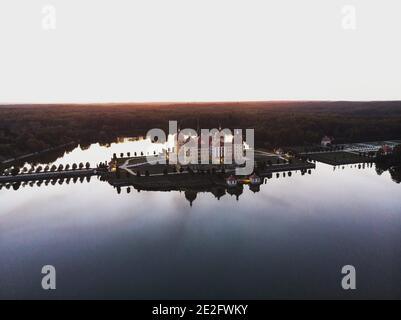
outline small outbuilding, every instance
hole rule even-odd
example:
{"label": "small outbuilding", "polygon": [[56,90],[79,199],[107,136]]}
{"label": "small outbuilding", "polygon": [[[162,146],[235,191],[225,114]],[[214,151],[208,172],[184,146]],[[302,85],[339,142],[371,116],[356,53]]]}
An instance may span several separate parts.
{"label": "small outbuilding", "polygon": [[232,175],[230,175],[226,180],[227,186],[230,187],[234,187],[236,186],[238,182],[236,178]]}
{"label": "small outbuilding", "polygon": [[331,145],[334,140],[334,138],[333,137],[325,136],[324,136],[321,141],[321,146],[326,147]]}

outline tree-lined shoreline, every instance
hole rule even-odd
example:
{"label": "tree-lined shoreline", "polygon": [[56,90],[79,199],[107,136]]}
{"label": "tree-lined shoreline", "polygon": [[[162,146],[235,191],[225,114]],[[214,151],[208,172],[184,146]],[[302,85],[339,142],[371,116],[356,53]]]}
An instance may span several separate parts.
{"label": "tree-lined shoreline", "polygon": [[167,130],[169,120],[178,120],[181,128],[216,128],[220,126],[224,128],[255,128],[255,139],[256,147],[272,148],[282,146],[309,145],[319,143],[323,135],[330,135],[336,138],[336,143],[394,139],[398,138],[401,131],[401,101],[377,102],[331,102],[307,101],[297,102],[284,101],[278,102],[177,103],[93,104],[25,105],[0,105],[0,161],[52,148],[75,141],[82,144],[99,143],[109,143],[115,141],[118,137],[144,135],[150,128],[159,128]]}

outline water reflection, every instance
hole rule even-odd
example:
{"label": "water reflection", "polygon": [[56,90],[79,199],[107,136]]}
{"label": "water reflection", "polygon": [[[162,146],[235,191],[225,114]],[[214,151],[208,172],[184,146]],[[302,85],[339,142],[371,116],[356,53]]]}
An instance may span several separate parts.
{"label": "water reflection", "polygon": [[[211,193],[217,201],[227,194],[234,197],[238,202],[244,191],[244,184],[239,184],[229,188],[225,181],[225,176],[204,172],[191,176],[190,180],[180,179],[179,175],[169,179],[167,182],[160,181],[160,177],[147,178],[145,183],[139,179],[134,179],[129,175],[122,177],[118,175],[95,176],[96,179],[110,185],[118,195],[125,191],[128,195],[132,191],[142,192],[143,191],[175,192],[173,191],[183,192],[187,201],[192,206],[199,193]],[[57,185],[83,183],[90,183],[93,176],[88,174],[87,176],[59,178],[35,181],[28,181],[9,183],[0,183],[0,190],[18,191],[19,189],[28,187],[32,188],[49,187]],[[355,164],[334,166],[332,168],[333,173],[341,171],[348,172],[351,170],[367,170],[371,171],[373,168],[378,175],[382,175],[384,172],[388,171],[392,180],[397,183],[400,183],[400,177],[401,173],[400,168],[393,167],[386,170],[377,166],[372,163]],[[249,192],[258,193],[269,184],[269,180],[274,179],[289,179],[295,175],[311,175],[314,170],[309,169],[307,170],[301,170],[277,172],[266,175],[262,180],[260,184],[250,184],[246,187]],[[89,146],[86,150],[90,150]]]}
{"label": "water reflection", "polygon": [[39,167],[37,166],[50,167],[54,165],[57,167],[61,165],[65,166],[69,165],[88,162],[93,165],[97,164],[100,162],[107,162],[112,158],[113,154],[141,153],[145,155],[153,154],[155,152],[161,152],[164,147],[165,149],[166,144],[153,143],[148,139],[140,137],[136,137],[134,138],[119,138],[115,141],[110,143],[80,144],[69,144],[60,149],[56,149],[27,159],[16,161],[13,165],[29,170],[32,166]]}
{"label": "water reflection", "polygon": [[[212,299],[281,298],[349,298],[349,292],[344,292],[339,285],[341,265],[351,264],[356,266],[358,283],[354,298],[401,298],[401,257],[399,247],[401,240],[401,190],[395,182],[400,171],[396,168],[381,170],[373,164],[358,164],[335,166],[316,163],[316,170],[276,172],[264,178],[261,185],[238,185],[234,188],[215,184],[207,185],[202,182],[211,177],[207,173],[194,175],[194,180],[203,183],[195,186],[181,184],[155,187],[150,184],[127,181],[122,176],[120,181],[93,176],[22,182],[18,184],[7,183],[0,186],[0,298],[65,298]],[[114,152],[142,152],[141,148],[135,149],[111,144],[109,148],[94,144],[85,150],[74,149],[52,163],[38,160],[37,165],[55,165],[90,161],[94,163],[111,158]],[[40,269],[45,264],[55,265],[60,276],[57,290],[50,294],[40,289]]]}

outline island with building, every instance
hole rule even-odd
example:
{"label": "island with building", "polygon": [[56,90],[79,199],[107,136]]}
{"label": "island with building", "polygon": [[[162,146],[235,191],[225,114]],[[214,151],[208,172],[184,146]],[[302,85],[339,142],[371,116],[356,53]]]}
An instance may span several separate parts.
{"label": "island with building", "polygon": [[[92,167],[90,162],[70,165],[26,167],[21,168],[16,164],[3,170],[0,177],[0,188],[4,188],[18,190],[21,185],[44,185],[68,182],[89,181],[92,176],[97,176],[115,189],[117,193],[135,191],[182,191],[191,205],[199,193],[212,193],[217,200],[227,193],[238,200],[247,185],[252,192],[259,192],[261,184],[265,184],[275,175],[291,176],[292,172],[299,171],[303,175],[312,173],[317,161],[334,166],[353,164],[376,164],[377,170],[389,170],[394,177],[399,177],[401,140],[391,140],[371,142],[335,144],[335,137],[323,136],[320,144],[297,147],[282,147],[271,150],[262,148],[253,149],[244,142],[240,144],[225,143],[234,140],[232,135],[210,136],[206,143],[198,136],[178,136],[163,144],[160,152],[149,153],[128,151],[124,153],[116,154],[107,162],[101,162]],[[246,174],[238,174],[237,169],[244,165],[224,160],[245,157],[249,151],[252,156],[252,171]],[[184,162],[173,161],[172,155],[182,155]],[[187,145],[196,146],[195,160]],[[221,128],[213,134],[217,135],[221,133]],[[206,163],[201,159],[209,159]]]}

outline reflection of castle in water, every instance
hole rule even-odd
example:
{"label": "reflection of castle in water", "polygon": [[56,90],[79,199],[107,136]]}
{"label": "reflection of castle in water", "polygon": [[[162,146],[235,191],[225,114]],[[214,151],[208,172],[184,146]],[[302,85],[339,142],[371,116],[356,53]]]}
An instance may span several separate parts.
{"label": "reflection of castle in water", "polygon": [[[251,192],[260,192],[260,185],[268,179],[272,178],[273,173],[263,173],[259,175],[253,174],[248,177],[239,177],[235,178],[232,174],[226,173],[222,166],[221,171],[211,170],[189,171],[188,168],[182,172],[170,172],[170,174],[138,175],[132,175],[120,170],[113,172],[98,167],[97,169],[80,169],[65,171],[35,172],[22,174],[14,176],[9,175],[1,177],[0,184],[0,189],[13,190],[17,191],[21,188],[32,187],[54,186],[58,185],[90,182],[92,177],[95,176],[102,181],[109,183],[120,194],[124,187],[129,194],[133,188],[139,191],[176,191],[183,192],[186,198],[191,205],[196,199],[199,193],[211,193],[218,201],[227,194],[234,197],[238,201],[244,190],[244,185],[248,185]],[[311,170],[303,169],[302,173],[311,172]],[[279,173],[274,173],[278,178]],[[281,175],[285,176],[284,171]],[[292,174],[288,172],[289,177]]]}
{"label": "reflection of castle in water", "polygon": [[[290,169],[291,165],[286,165],[281,168],[277,166],[272,166],[246,177],[236,177],[231,173],[227,172],[220,167],[220,172],[217,167],[212,170],[190,170],[183,168],[185,170],[172,170],[168,173],[138,174],[133,175],[121,170],[113,172],[101,168],[94,169],[70,171],[23,174],[15,177],[9,176],[2,176],[0,182],[0,189],[13,190],[28,187],[39,187],[90,182],[92,176],[96,176],[100,180],[108,183],[120,194],[123,190],[129,193],[133,190],[142,191],[153,191],[164,192],[175,191],[182,192],[191,206],[201,193],[210,194],[218,200],[227,195],[239,201],[241,195],[245,192],[244,188],[248,187],[249,191],[255,193],[259,192],[270,178],[284,178],[291,177],[294,172],[299,172],[303,175],[311,173],[314,165],[303,163],[303,169]],[[401,183],[401,167],[382,168],[376,164],[376,171],[379,175],[388,170],[394,183]],[[333,166],[333,172],[340,171],[349,168],[355,170],[362,170],[374,167],[374,163],[360,163],[358,164]],[[150,170],[150,166],[142,168]]]}
{"label": "reflection of castle in water", "polygon": [[[221,173],[212,174],[202,173],[197,174],[181,174],[165,176],[144,176],[138,177],[129,175],[119,176],[114,174],[110,174],[102,178],[115,188],[118,194],[122,193],[124,188],[128,194],[132,188],[138,192],[145,191],[152,191],[167,192],[174,191],[183,192],[191,207],[200,193],[207,193],[211,194],[218,200],[227,195],[234,197],[238,202],[244,191],[244,187],[248,186],[251,192],[256,193],[260,191],[262,184],[266,184],[269,179],[273,178],[273,174],[269,173],[259,176],[254,174],[246,178],[241,177],[237,178]],[[291,177],[292,173],[290,172],[276,172],[274,175],[275,178],[286,177]],[[303,175],[312,173],[311,169],[298,171]]]}
{"label": "reflection of castle in water", "polygon": [[204,174],[194,175],[190,177],[186,174],[177,175],[165,177],[158,176],[144,177],[137,178],[135,177],[128,177],[118,178],[112,175],[102,178],[105,180],[116,189],[116,190],[119,195],[124,187],[127,193],[130,193],[132,188],[138,192],[145,191],[154,191],[165,192],[176,191],[183,192],[185,197],[191,205],[196,199],[199,193],[211,193],[218,201],[227,194],[236,196],[237,201],[243,192],[244,185],[240,184],[235,187],[227,187],[224,176],[216,174]]}
{"label": "reflection of castle in water", "polygon": [[[91,174],[62,178],[20,181],[14,182],[0,183],[0,189],[11,190],[17,191],[22,188],[30,188],[47,187],[80,183],[89,183],[94,174],[102,181],[109,183],[116,191],[120,195],[123,191],[130,194],[132,190],[137,190],[137,192],[146,191],[166,192],[173,191],[183,192],[185,198],[189,203],[192,206],[200,194],[212,194],[214,198],[218,200],[227,195],[233,197],[238,201],[245,190],[245,186],[248,186],[250,192],[256,193],[260,191],[264,184],[268,184],[268,180],[282,178],[287,179],[292,176],[294,172],[299,172],[303,175],[313,173],[310,169],[306,170],[301,170],[277,172],[261,175],[261,181],[254,180],[251,184],[251,179],[237,178],[218,173],[214,174],[200,173],[191,175],[189,174],[180,174],[168,176],[133,177],[133,176],[117,178],[115,174],[106,173]],[[355,164],[347,166],[341,166],[333,167],[334,171],[341,171],[348,168],[355,170],[360,170],[372,168],[372,164]],[[401,183],[401,167],[391,167],[388,171],[393,181],[397,183]],[[383,170],[378,166],[376,166],[376,171],[379,176],[388,170]]]}

